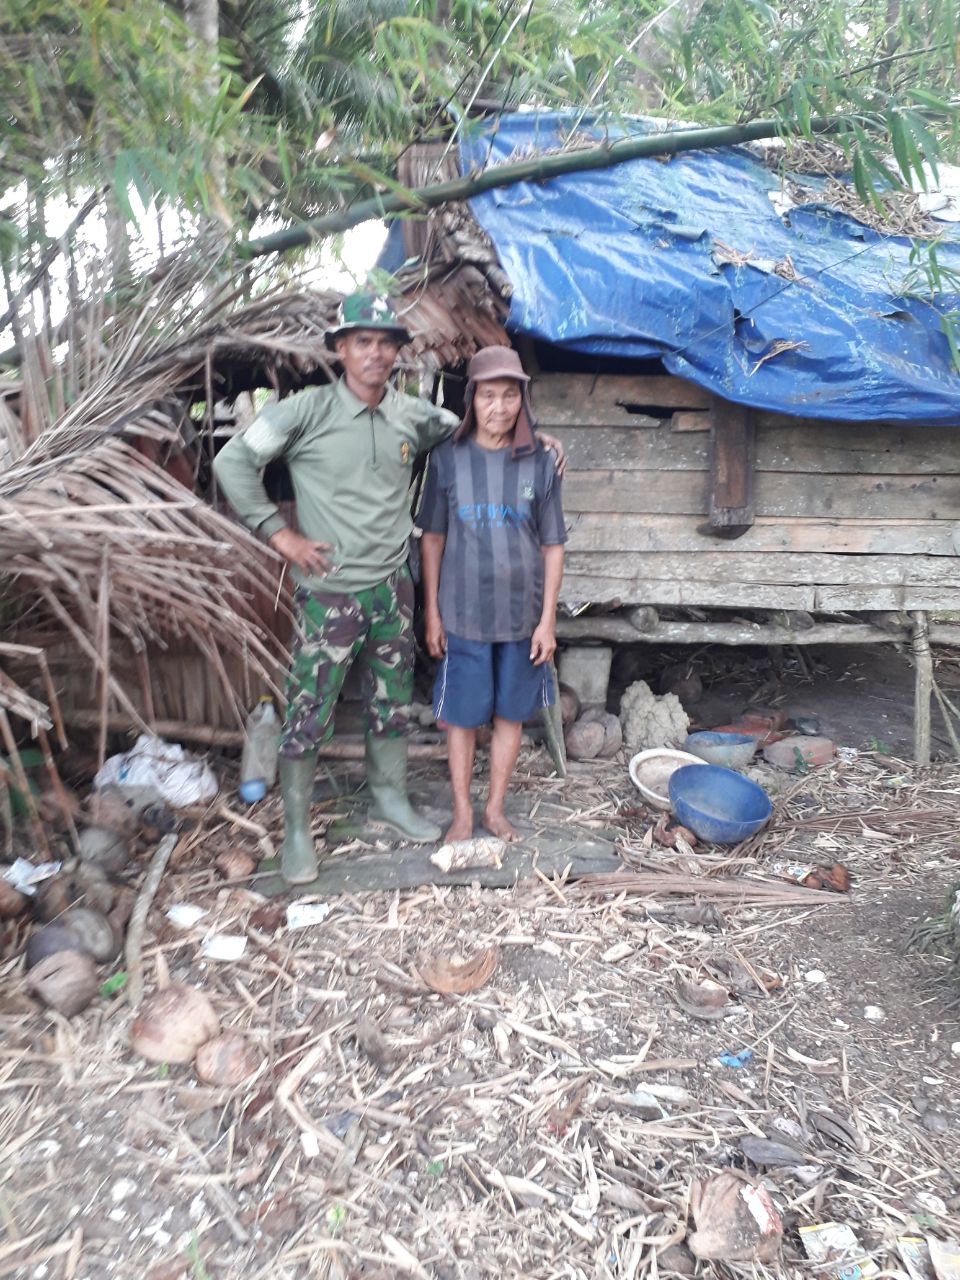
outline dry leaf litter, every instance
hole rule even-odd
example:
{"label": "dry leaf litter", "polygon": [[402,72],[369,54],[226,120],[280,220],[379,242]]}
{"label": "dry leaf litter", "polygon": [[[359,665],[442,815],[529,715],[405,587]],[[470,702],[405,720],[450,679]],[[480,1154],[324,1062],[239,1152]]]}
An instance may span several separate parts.
{"label": "dry leaf litter", "polygon": [[[780,778],[773,828],[734,849],[659,848],[620,761],[591,762],[560,783],[540,750],[521,758],[518,811],[618,843],[626,871],[574,882],[545,877],[507,891],[428,887],[298,904],[299,917],[323,922],[290,929],[284,901],[266,900],[215,870],[218,857],[276,843],[280,805],[268,799],[240,823],[214,805],[175,851],[152,906],[144,951],[146,987],[181,982],[206,993],[225,1035],[239,1035],[250,1075],[233,1089],[200,1085],[191,1067],[148,1063],[130,1049],[132,1014],[121,993],[70,1019],[40,1010],[24,989],[21,957],[5,958],[0,1065],[0,1277],[284,1280],[288,1277],[584,1278],[706,1274],[834,1275],[836,1267],[806,1261],[799,1230],[822,1222],[846,1223],[882,1272],[903,1274],[894,1243],[908,1233],[955,1239],[960,1231],[957,1123],[960,1022],[945,959],[904,950],[909,924],[934,910],[957,876],[960,785],[954,769],[918,770],[884,756],[864,754],[800,778]],[[773,1207],[778,1231],[737,1260],[703,1213],[735,1196]],[[842,860],[855,879],[849,896],[812,892],[770,876],[769,867],[781,860]],[[210,937],[242,938],[230,961],[210,959]],[[165,912],[186,902],[207,913],[179,928]],[[685,1241],[719,1261],[696,1262]]]}

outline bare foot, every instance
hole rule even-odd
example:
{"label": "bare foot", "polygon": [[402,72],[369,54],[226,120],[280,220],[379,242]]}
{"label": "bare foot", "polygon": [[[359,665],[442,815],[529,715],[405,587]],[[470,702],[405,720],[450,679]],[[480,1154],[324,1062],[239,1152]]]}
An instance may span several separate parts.
{"label": "bare foot", "polygon": [[503,812],[495,813],[489,810],[484,810],[484,826],[491,834],[507,842],[516,842],[521,839],[520,835],[507,819]]}
{"label": "bare foot", "polygon": [[453,843],[471,839],[473,835],[473,817],[472,813],[466,816],[459,817],[455,815],[453,821],[444,836],[444,843]]}

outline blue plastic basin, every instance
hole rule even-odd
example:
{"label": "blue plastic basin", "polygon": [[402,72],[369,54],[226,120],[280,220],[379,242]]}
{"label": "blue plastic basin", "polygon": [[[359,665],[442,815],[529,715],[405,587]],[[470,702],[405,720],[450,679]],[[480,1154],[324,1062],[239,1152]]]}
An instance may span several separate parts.
{"label": "blue plastic basin", "polygon": [[763,788],[731,769],[713,765],[698,766],[692,765],[677,769],[669,779],[668,790],[672,808],[679,822],[690,829],[702,841],[717,844],[735,844],[751,836],[767,822],[772,812],[771,802]]}

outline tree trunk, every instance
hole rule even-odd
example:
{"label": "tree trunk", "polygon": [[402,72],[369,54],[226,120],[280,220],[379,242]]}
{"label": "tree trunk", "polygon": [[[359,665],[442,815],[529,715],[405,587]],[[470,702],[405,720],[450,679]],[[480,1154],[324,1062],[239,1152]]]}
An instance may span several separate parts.
{"label": "tree trunk", "polygon": [[[185,0],[184,16],[187,26],[201,47],[205,56],[207,68],[203,83],[211,102],[216,98],[219,88],[219,0]],[[225,160],[221,149],[217,148],[211,164],[211,179],[215,194],[222,199],[226,186],[225,176],[226,172]]]}

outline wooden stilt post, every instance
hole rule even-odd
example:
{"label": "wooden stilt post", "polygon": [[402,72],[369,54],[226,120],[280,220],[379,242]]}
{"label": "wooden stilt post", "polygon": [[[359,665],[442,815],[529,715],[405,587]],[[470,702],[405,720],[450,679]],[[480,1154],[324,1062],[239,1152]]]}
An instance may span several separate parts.
{"label": "wooden stilt post", "polygon": [[929,764],[931,756],[931,698],[933,683],[933,665],[929,637],[928,617],[925,610],[917,610],[910,614],[913,624],[911,651],[915,672],[914,741],[914,755],[917,763],[923,765]]}

